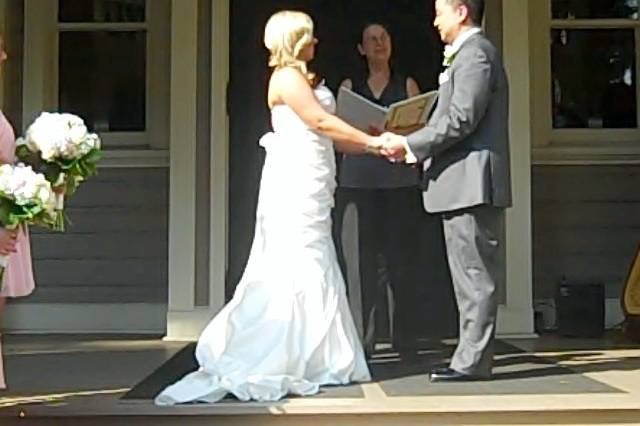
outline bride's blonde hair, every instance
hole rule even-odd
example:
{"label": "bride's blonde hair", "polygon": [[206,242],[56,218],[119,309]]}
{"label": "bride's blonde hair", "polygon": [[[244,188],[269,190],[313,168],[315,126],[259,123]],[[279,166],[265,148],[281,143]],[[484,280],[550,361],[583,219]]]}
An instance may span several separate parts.
{"label": "bride's blonde hair", "polygon": [[303,48],[314,41],[314,25],[310,16],[303,12],[286,10],[275,13],[270,18],[265,26],[264,37],[264,43],[266,47],[270,52],[269,66],[277,70],[286,67],[292,67],[300,70],[310,83],[314,83],[315,75],[308,71],[306,63],[298,58]]}

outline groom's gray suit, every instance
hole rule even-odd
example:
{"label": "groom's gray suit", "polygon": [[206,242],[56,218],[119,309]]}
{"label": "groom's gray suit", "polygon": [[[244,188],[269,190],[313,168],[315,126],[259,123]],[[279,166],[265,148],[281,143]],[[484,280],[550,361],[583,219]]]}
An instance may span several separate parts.
{"label": "groom's gray suit", "polygon": [[407,141],[410,149],[420,162],[431,157],[431,162],[424,170],[424,205],[427,211],[442,214],[448,260],[459,310],[459,343],[449,366],[462,373],[486,377],[491,375],[497,306],[496,289],[504,284],[506,273],[504,211],[511,203],[510,166],[508,126],[508,83],[501,59],[495,47],[481,32],[468,38],[457,53],[440,86],[438,104],[426,127],[408,136]]}

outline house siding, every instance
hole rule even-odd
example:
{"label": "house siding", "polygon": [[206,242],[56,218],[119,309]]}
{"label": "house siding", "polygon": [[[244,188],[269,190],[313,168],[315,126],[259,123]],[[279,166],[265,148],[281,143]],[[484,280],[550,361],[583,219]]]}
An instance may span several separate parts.
{"label": "house siding", "polygon": [[534,298],[539,299],[554,297],[557,286],[565,276],[568,283],[605,283],[606,298],[615,298],[619,296],[631,262],[640,243],[640,166],[534,166],[532,179],[533,209],[533,236]]}
{"label": "house siding", "polygon": [[168,170],[161,168],[147,168],[133,169],[115,168],[100,170],[99,175],[82,185],[76,194],[68,200],[67,206],[70,222],[64,234],[37,229],[33,229],[31,238],[37,289],[32,296],[23,300],[32,303],[167,303],[168,215]]}

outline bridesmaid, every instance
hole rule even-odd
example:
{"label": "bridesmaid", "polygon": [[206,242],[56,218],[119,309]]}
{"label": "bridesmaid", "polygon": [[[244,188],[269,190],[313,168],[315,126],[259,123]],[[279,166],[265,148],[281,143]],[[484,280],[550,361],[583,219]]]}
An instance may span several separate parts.
{"label": "bridesmaid", "polygon": [[[0,255],[10,255],[9,262],[4,272],[0,297],[0,318],[4,310],[6,298],[11,298],[27,296],[33,291],[34,286],[28,230],[24,228],[14,231],[4,229],[0,227]],[[11,126],[0,109],[0,164],[13,163],[15,159],[15,136]],[[4,39],[0,33],[0,73],[7,56],[4,47]],[[4,377],[0,343],[0,389],[6,388]]]}

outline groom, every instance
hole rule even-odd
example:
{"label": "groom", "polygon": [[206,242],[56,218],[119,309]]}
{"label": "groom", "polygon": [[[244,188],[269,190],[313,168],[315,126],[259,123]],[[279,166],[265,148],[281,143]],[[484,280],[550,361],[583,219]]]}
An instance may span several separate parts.
{"label": "groom", "polygon": [[448,367],[430,371],[431,382],[487,379],[491,377],[497,308],[497,289],[504,284],[506,272],[505,253],[505,209],[511,205],[510,167],[508,125],[508,86],[505,71],[497,50],[480,30],[484,9],[484,0],[436,0],[436,15],[434,24],[445,44],[445,71],[441,74],[438,104],[426,127],[405,137],[390,133],[383,135],[386,141],[382,151],[392,161],[424,162],[424,206],[427,211],[441,214],[444,227],[447,255],[459,312],[459,343]]}

